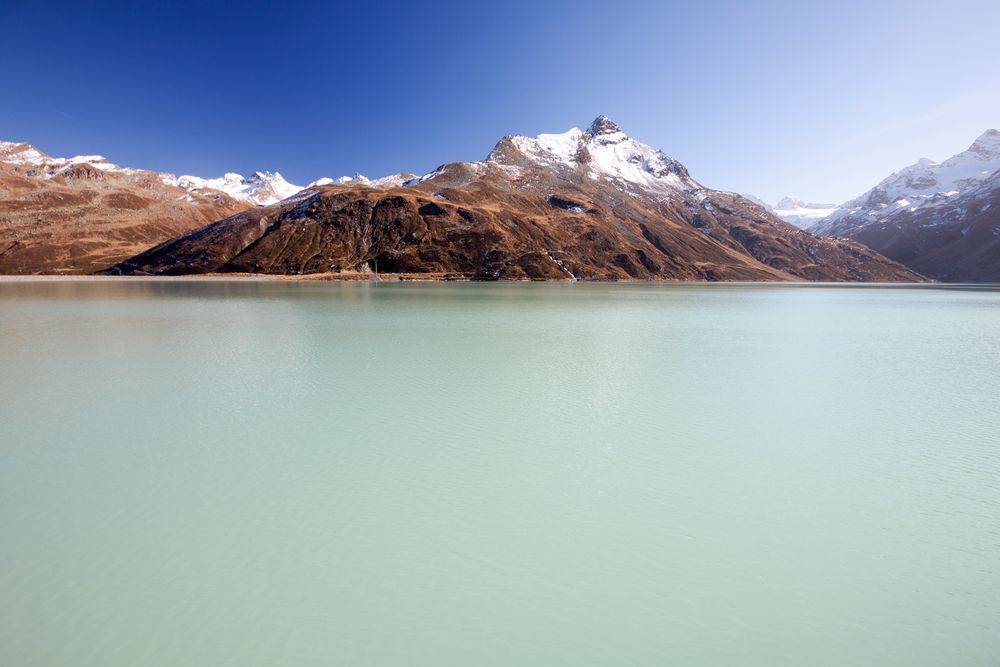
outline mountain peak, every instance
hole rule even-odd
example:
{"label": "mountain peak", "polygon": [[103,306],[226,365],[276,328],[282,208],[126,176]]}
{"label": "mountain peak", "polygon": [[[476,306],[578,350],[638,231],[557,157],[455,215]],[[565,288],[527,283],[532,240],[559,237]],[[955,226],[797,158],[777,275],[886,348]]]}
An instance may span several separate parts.
{"label": "mountain peak", "polygon": [[620,127],[606,115],[599,115],[591,124],[588,129],[588,132],[593,136],[618,133],[622,132]]}
{"label": "mountain peak", "polygon": [[261,171],[255,171],[252,176],[243,178],[244,182],[249,182],[254,181],[262,183],[276,182],[283,183],[287,182],[279,172]]}
{"label": "mountain peak", "polygon": [[161,181],[168,185],[173,185],[194,192],[204,189],[210,189],[222,192],[237,200],[263,206],[274,204],[301,191],[302,187],[288,183],[279,172],[255,171],[249,177],[231,171],[218,178],[209,179],[188,175],[178,177],[168,174],[161,174]]}
{"label": "mountain peak", "polygon": [[838,206],[831,204],[820,204],[806,202],[792,195],[786,195],[774,205],[771,210],[777,217],[798,227],[804,229],[821,220],[835,211]]}
{"label": "mountain peak", "polygon": [[37,149],[33,145],[23,142],[14,142],[0,141],[0,161],[15,163],[24,163],[36,165],[43,163],[48,156]]}
{"label": "mountain peak", "polygon": [[700,185],[691,178],[684,166],[659,150],[629,137],[608,116],[600,115],[584,132],[575,127],[561,134],[541,134],[536,137],[514,135],[503,138],[488,156],[487,162],[510,166],[536,165],[571,175],[575,178],[609,179],[623,192],[642,193],[700,189]]}
{"label": "mountain peak", "polygon": [[985,159],[989,159],[1000,156],[1000,130],[994,129],[988,129],[976,139],[970,148],[969,151]]}
{"label": "mountain peak", "polygon": [[789,209],[804,206],[804,202],[800,199],[792,195],[784,195],[774,206],[775,209]]}

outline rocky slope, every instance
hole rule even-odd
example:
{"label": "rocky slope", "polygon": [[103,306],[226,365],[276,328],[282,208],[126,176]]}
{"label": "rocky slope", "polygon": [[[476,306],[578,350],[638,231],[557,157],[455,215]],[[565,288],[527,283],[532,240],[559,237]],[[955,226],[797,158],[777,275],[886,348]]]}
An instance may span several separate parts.
{"label": "rocky slope", "polygon": [[914,281],[920,276],[859,244],[843,240],[820,239],[782,221],[758,205],[738,195],[703,188],[677,160],[631,138],[606,117],[599,117],[588,129],[535,137],[512,136],[502,139],[483,162],[447,164],[420,178],[378,182],[355,180],[315,185],[278,204],[251,209],[182,235],[116,265],[112,272],[153,275],[219,272],[251,272],[285,274],[370,271],[446,275],[485,279],[525,279],[841,280]]}
{"label": "rocky slope", "polygon": [[810,228],[811,232],[832,237],[844,237],[859,241],[887,256],[935,279],[956,282],[1000,282],[1000,141],[1000,131],[988,130],[976,139],[968,149],[940,163],[925,158],[893,174],[861,196],[848,202]]}
{"label": "rocky slope", "polygon": [[[172,174],[118,166],[98,154],[64,158],[48,156],[30,144],[0,141],[0,274],[61,273],[72,274],[91,273],[110,266],[150,246],[207,223],[253,207],[273,205],[305,189],[286,181],[279,172],[258,171],[248,177],[230,172],[216,179]],[[416,178],[413,174],[399,174],[371,180],[360,174],[350,177],[319,179],[310,186],[332,183],[391,187]]]}
{"label": "rocky slope", "polygon": [[80,156],[72,158],[51,158],[28,144],[0,142],[0,274],[45,273],[85,274],[95,272],[165,239],[245,209],[249,205],[216,190],[192,191],[164,183],[161,175],[146,170],[122,168],[99,156]]}

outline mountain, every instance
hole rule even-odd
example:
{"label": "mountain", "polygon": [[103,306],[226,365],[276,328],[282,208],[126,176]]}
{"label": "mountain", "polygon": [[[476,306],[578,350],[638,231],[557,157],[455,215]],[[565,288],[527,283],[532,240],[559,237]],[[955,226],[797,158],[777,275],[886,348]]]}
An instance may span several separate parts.
{"label": "mountain", "polygon": [[171,174],[162,174],[161,179],[165,184],[180,187],[191,192],[198,192],[206,190],[212,190],[225,193],[236,200],[255,205],[268,205],[276,203],[301,191],[302,187],[288,183],[279,172],[258,171],[248,177],[230,172],[219,178],[207,179],[188,175],[176,177]]}
{"label": "mountain", "polygon": [[98,155],[59,158],[51,157],[27,143],[0,142],[0,273],[93,273],[148,247],[183,232],[246,209],[248,204],[217,190],[185,189],[165,182],[162,175],[146,170],[121,167]]}
{"label": "mountain", "polygon": [[662,152],[629,137],[607,117],[598,117],[586,130],[572,129],[564,133],[504,137],[482,162],[448,163],[419,178],[378,182],[357,178],[319,183],[277,204],[254,208],[174,238],[115,266],[113,273],[152,275],[227,272],[286,274],[329,273],[343,275],[372,272],[493,279],[846,280],[909,281],[921,277],[855,242],[818,238],[780,220],[760,206],[736,194],[707,189],[694,180],[683,165]]}
{"label": "mountain", "polygon": [[[248,176],[231,173],[215,178],[171,174],[118,166],[99,154],[63,158],[49,156],[30,144],[0,141],[0,274],[33,273],[93,273],[164,240],[251,207],[273,205],[302,191],[304,187],[287,182],[279,172],[258,171]],[[396,174],[373,180],[357,173],[354,177],[322,178],[310,184],[349,183],[379,187],[394,187],[416,178],[414,174]]]}
{"label": "mountain", "polygon": [[375,187],[397,187],[402,186],[413,180],[418,178],[415,174],[407,173],[402,173],[383,177],[375,179],[369,179],[365,175],[358,173],[352,177],[348,176],[342,176],[336,179],[326,178],[322,178],[312,182],[307,187],[312,187],[324,185],[343,185],[347,184],[364,185]]}
{"label": "mountain", "polygon": [[847,236],[881,252],[923,274],[945,282],[1000,283],[1000,170],[971,190],[949,197],[947,205],[935,205],[899,210],[882,217],[878,221],[849,230]]}
{"label": "mountain", "polygon": [[838,207],[834,204],[827,204],[807,203],[791,196],[785,196],[770,209],[777,217],[802,229],[806,229],[817,222],[831,215]]}
{"label": "mountain", "polygon": [[940,163],[925,158],[891,175],[863,195],[844,204],[810,228],[811,232],[827,236],[844,237],[859,241],[921,273],[940,280],[952,281],[993,282],[1000,281],[1000,197],[1000,131],[992,129],[979,136],[968,149]]}

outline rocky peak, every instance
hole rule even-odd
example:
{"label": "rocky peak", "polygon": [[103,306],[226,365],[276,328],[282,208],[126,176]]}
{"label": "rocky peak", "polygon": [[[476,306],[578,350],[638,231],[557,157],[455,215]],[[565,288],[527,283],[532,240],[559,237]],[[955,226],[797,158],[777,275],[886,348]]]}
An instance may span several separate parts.
{"label": "rocky peak", "polygon": [[600,115],[592,122],[588,129],[588,133],[595,137],[609,134],[622,133],[621,128],[606,115]]}
{"label": "rocky peak", "polygon": [[0,141],[0,161],[14,163],[41,164],[49,157],[28,143]]}
{"label": "rocky peak", "polygon": [[631,138],[606,116],[601,115],[584,131],[574,128],[559,134],[541,134],[535,137],[517,135],[505,137],[496,146],[487,159],[488,163],[520,167],[541,167],[566,177],[610,181],[618,190],[639,196],[655,194],[658,198],[667,192],[698,189],[702,187],[691,179],[685,167],[657,149]]}
{"label": "rocky peak", "polygon": [[802,207],[806,205],[803,201],[790,195],[786,195],[777,202],[774,206],[775,209],[793,209]]}
{"label": "rocky peak", "polygon": [[274,182],[281,183],[287,183],[280,173],[281,172],[256,171],[249,177],[241,177],[244,182],[259,184],[269,184]]}
{"label": "rocky peak", "polygon": [[983,160],[991,160],[1000,157],[1000,130],[994,129],[989,129],[979,136],[971,146],[968,152]]}

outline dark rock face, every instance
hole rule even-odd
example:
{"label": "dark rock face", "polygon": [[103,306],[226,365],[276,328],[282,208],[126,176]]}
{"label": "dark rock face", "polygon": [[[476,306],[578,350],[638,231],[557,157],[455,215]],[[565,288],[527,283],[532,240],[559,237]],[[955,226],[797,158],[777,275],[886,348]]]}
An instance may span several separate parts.
{"label": "dark rock face", "polygon": [[852,239],[858,241],[928,277],[947,282],[1000,282],[1000,131],[992,128],[980,135],[969,148],[939,163],[925,158],[892,174],[862,196],[842,204],[835,212],[808,228],[815,234]]}
{"label": "dark rock face", "polygon": [[621,128],[608,117],[604,115],[599,115],[592,123],[587,130],[591,135],[596,136],[604,134],[612,134],[621,132]]}
{"label": "dark rock face", "polygon": [[549,204],[557,208],[578,213],[587,212],[588,208],[584,203],[575,201],[570,199],[566,199],[555,195],[550,195],[547,200]]}
{"label": "dark rock face", "polygon": [[1000,188],[985,187],[965,196],[957,197],[944,206],[912,211],[901,211],[877,223],[850,230],[847,236],[933,279],[947,282],[1000,283]]}
{"label": "dark rock face", "polygon": [[81,163],[68,168],[60,174],[61,178],[68,181],[74,180],[81,181],[105,181],[105,173],[102,171],[87,163]]}

